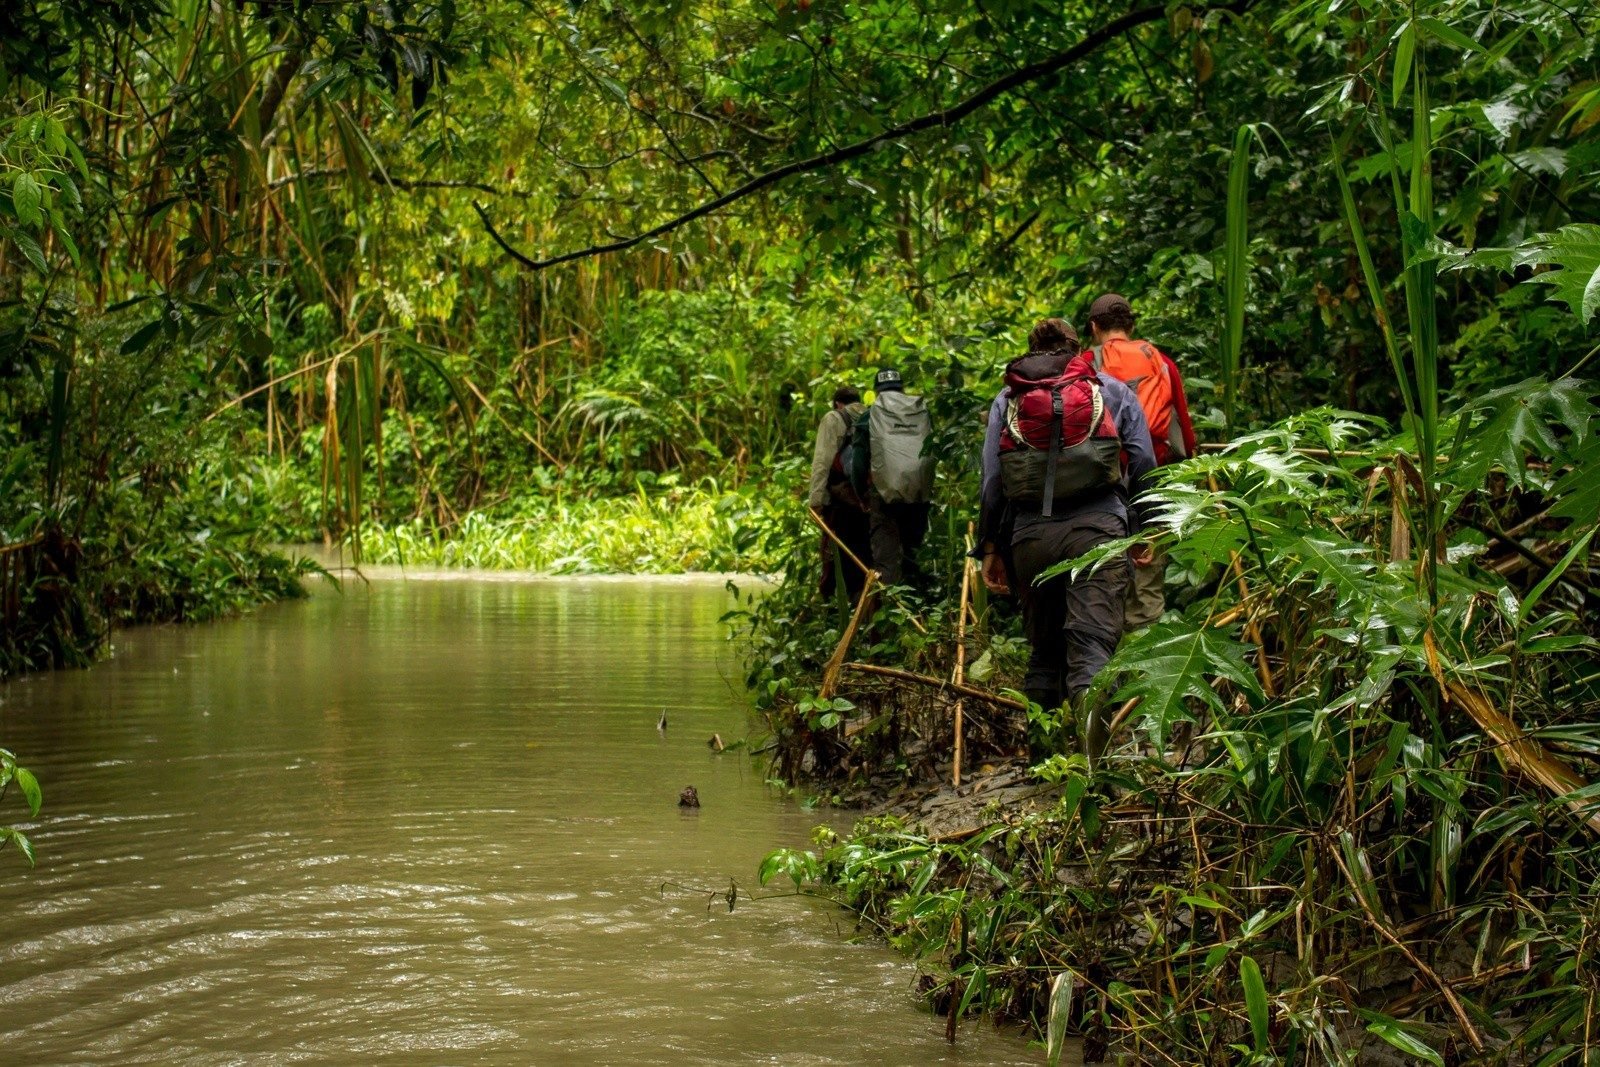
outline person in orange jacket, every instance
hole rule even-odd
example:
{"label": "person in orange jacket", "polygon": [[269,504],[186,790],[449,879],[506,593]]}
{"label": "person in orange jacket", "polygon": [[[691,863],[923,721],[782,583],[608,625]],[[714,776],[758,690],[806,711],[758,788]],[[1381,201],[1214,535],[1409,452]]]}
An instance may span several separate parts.
{"label": "person in orange jacket", "polygon": [[[1158,467],[1188,458],[1196,454],[1196,442],[1181,375],[1174,361],[1150,342],[1132,337],[1135,323],[1130,303],[1121,295],[1109,292],[1097,298],[1090,306],[1089,317],[1095,368],[1123,382],[1135,393],[1146,417]],[[1137,561],[1133,581],[1129,584],[1125,609],[1125,630],[1136,630],[1157,621],[1165,609],[1164,580],[1167,556],[1163,549]]]}

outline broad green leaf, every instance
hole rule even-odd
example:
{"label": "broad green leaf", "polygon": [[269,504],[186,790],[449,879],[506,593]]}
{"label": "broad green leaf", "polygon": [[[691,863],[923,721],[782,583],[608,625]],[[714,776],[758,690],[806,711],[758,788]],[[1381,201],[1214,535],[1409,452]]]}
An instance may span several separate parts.
{"label": "broad green leaf", "polygon": [[1488,417],[1468,431],[1461,456],[1454,457],[1445,474],[1450,486],[1449,500],[1455,501],[1484,486],[1491,469],[1499,468],[1519,487],[1527,484],[1526,462],[1530,453],[1537,458],[1556,459],[1565,452],[1561,433],[1570,433],[1570,447],[1583,446],[1591,436],[1595,409],[1589,400],[1596,390],[1593,384],[1566,377],[1553,382],[1535,378],[1481,395],[1462,409],[1461,418]]}
{"label": "broad green leaf", "polygon": [[1218,712],[1226,710],[1215,683],[1221,678],[1253,695],[1260,693],[1258,680],[1244,659],[1246,648],[1219,631],[1176,622],[1156,625],[1124,642],[1100,677],[1114,677],[1120,672],[1127,672],[1128,679],[1117,694],[1118,701],[1140,697],[1139,712],[1149,726],[1157,746],[1162,745],[1172,724],[1193,719],[1187,703],[1196,699]]}
{"label": "broad green leaf", "polygon": [[33,817],[38,815],[42,801],[42,792],[39,784],[34,774],[26,768],[18,767],[15,773],[15,781],[21,790]]}
{"label": "broad green leaf", "polygon": [[[1530,592],[1523,601],[1518,622],[1525,622],[1533,609],[1545,593],[1587,549],[1596,532],[1596,528],[1591,528],[1588,532],[1578,539],[1564,556]],[[18,773],[19,777],[23,772],[19,769]]]}
{"label": "broad green leaf", "polygon": [[1408,1031],[1399,1021],[1376,1012],[1362,1011],[1362,1016],[1368,1020],[1368,1030],[1398,1050],[1434,1067],[1444,1067],[1444,1061],[1439,1053]]}
{"label": "broad green leaf", "polygon": [[40,187],[33,175],[25,170],[16,174],[12,184],[12,196],[14,212],[19,222],[25,226],[38,226],[43,219],[41,208],[42,194]]}
{"label": "broad green leaf", "polygon": [[1532,281],[1554,287],[1553,298],[1566,304],[1585,326],[1600,308],[1600,225],[1589,223],[1572,223],[1545,238],[1539,262],[1554,265],[1561,269],[1535,275]]}
{"label": "broad green leaf", "polygon": [[9,840],[23,855],[30,867],[35,865],[35,853],[34,848],[29,838],[19,831],[6,827],[0,827],[0,845]]}
{"label": "broad green leaf", "polygon": [[1415,45],[1415,22],[1408,20],[1401,31],[1395,53],[1392,90],[1394,107],[1398,108],[1404,99],[1406,87],[1409,80]]}
{"label": "broad green leaf", "polygon": [[128,337],[123,343],[120,350],[123,355],[137,354],[146,349],[163,327],[163,320],[159,318],[152,320],[141,327]]}
{"label": "broad green leaf", "polygon": [[1270,1007],[1261,972],[1253,957],[1246,955],[1241,957],[1239,965],[1240,977],[1251,1025],[1255,1052],[1265,1056],[1270,1050]]}
{"label": "broad green leaf", "polygon": [[41,273],[48,273],[48,266],[41,248],[35,239],[27,233],[19,230],[11,234],[13,240],[30,264]]}
{"label": "broad green leaf", "polygon": [[1544,173],[1559,179],[1568,171],[1568,153],[1559,147],[1549,146],[1542,146],[1513,153],[1507,157],[1522,169],[1534,173]]}
{"label": "broad green leaf", "polygon": [[1417,20],[1433,37],[1464,50],[1483,54],[1487,52],[1481,44],[1440,20],[1432,17],[1422,17]]}
{"label": "broad green leaf", "polygon": [[1570,519],[1580,526],[1592,523],[1600,514],[1600,477],[1596,477],[1596,470],[1600,468],[1600,437],[1592,434],[1582,444],[1571,448],[1572,468],[1559,478],[1551,492],[1557,500],[1551,510],[1552,516]]}
{"label": "broad green leaf", "polygon": [[1309,579],[1315,589],[1334,588],[1341,606],[1356,604],[1366,606],[1385,596],[1389,590],[1375,585],[1372,579],[1377,569],[1370,546],[1324,537],[1305,536],[1289,543],[1280,559],[1290,568],[1285,576]]}

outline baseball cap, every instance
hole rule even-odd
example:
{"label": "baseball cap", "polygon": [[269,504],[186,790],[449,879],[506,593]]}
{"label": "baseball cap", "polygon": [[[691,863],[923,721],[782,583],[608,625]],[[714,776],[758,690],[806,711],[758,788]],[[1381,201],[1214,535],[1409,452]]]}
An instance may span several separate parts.
{"label": "baseball cap", "polygon": [[1090,307],[1088,317],[1092,320],[1119,310],[1131,315],[1132,311],[1130,303],[1123,296],[1113,293],[1107,293],[1095,299]]}
{"label": "baseball cap", "polygon": [[891,369],[884,369],[877,372],[874,382],[874,389],[878,392],[903,390],[903,382],[898,371]]}

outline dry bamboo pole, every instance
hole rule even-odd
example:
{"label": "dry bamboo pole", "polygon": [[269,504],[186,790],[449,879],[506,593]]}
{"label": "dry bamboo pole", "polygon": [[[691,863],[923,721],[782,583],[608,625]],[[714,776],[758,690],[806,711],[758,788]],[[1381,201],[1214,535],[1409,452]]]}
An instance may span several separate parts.
{"label": "dry bamboo pole", "polygon": [[860,559],[850,548],[829,526],[816,509],[808,506],[807,515],[837,546],[870,580],[876,576],[876,572],[864,563]]}
{"label": "dry bamboo pole", "polygon": [[1351,870],[1336,848],[1329,848],[1328,853],[1344,875],[1358,904],[1373,928],[1400,951],[1419,974],[1429,981],[1445,1000],[1475,1052],[1483,1053],[1485,1045],[1451,986],[1429,966],[1396,934],[1368,901]]}
{"label": "dry bamboo pole", "polygon": [[873,587],[877,580],[876,572],[868,571],[853,614],[840,640],[825,667],[819,698],[831,700],[837,689],[842,665],[872,597]]}
{"label": "dry bamboo pole", "polygon": [[[1269,697],[1277,696],[1262,632],[1256,616],[1246,614],[1246,632],[1258,649],[1258,670],[1265,694]],[[1230,552],[1234,572],[1242,601],[1249,601],[1250,591],[1244,573],[1240,555],[1235,552]]]}
{"label": "dry bamboo pole", "polygon": [[[965,684],[966,621],[968,601],[970,595],[973,560],[968,556],[963,558],[963,574],[957,624],[957,643],[952,681],[956,687]],[[961,780],[961,770],[963,754],[963,735],[964,701],[959,696],[954,707],[953,777],[952,781],[953,787],[959,787]],[[972,537],[972,524],[969,523],[968,539],[969,547]]]}
{"label": "dry bamboo pole", "polygon": [[[876,571],[866,565],[831,528],[816,510],[808,506],[806,510],[807,515],[842,552],[868,576],[868,585],[875,581],[881,583],[881,578]],[[897,604],[906,609],[908,619],[919,632],[926,635],[927,629],[920,619],[898,598],[894,598]],[[890,592],[892,598],[894,593]]]}

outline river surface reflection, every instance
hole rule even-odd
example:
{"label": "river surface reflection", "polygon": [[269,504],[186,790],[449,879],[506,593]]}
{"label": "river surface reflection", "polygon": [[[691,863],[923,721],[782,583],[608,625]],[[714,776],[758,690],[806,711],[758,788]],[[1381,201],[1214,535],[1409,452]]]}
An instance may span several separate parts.
{"label": "river surface reflection", "polygon": [[[848,944],[849,920],[831,907],[795,898],[707,906],[709,891],[752,886],[759,857],[776,844],[803,844],[817,818],[772,793],[747,755],[709,752],[713,732],[731,741],[751,729],[733,655],[716,621],[730,601],[720,584],[703,580],[493,580],[357,580],[217,626],[141,629],[117,635],[115,656],[91,670],[32,676],[0,686],[0,740],[41,776],[46,808],[30,827],[40,858],[32,873],[13,852],[0,858],[0,1035],[18,1063],[1021,1064],[1043,1058],[1022,1041],[975,1024],[953,1048],[943,1041],[943,1022],[915,1008],[911,967],[881,944]],[[693,783],[704,805],[694,815],[679,811],[677,794]]]}

